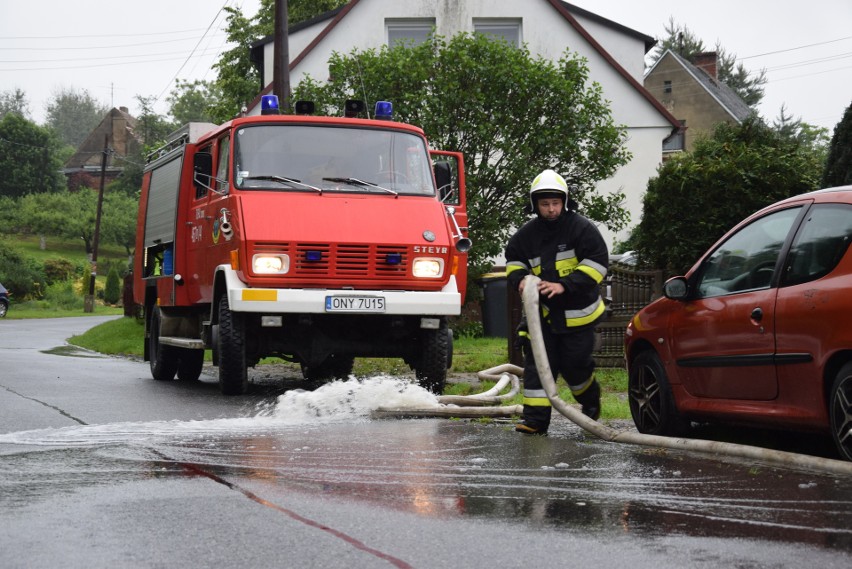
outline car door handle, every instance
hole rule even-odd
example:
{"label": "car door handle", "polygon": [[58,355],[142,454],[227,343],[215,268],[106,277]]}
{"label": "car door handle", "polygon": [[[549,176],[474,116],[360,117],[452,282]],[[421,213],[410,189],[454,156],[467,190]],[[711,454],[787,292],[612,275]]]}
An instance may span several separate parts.
{"label": "car door handle", "polygon": [[753,309],[751,313],[751,319],[757,322],[761,321],[763,316],[763,312],[761,308],[759,307]]}

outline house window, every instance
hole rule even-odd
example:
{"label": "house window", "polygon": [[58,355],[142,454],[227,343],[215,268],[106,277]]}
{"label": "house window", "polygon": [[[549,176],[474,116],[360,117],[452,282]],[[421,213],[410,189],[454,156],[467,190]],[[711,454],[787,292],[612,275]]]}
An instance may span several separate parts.
{"label": "house window", "polygon": [[387,33],[387,46],[393,47],[399,44],[418,45],[425,42],[433,32],[435,25],[435,19],[390,19],[385,21]]}
{"label": "house window", "polygon": [[662,148],[663,152],[670,152],[681,151],[685,149],[685,127],[686,121],[681,119],[680,123],[682,128],[677,132],[671,135],[663,141]]}
{"label": "house window", "polygon": [[521,20],[517,19],[473,19],[474,32],[487,35],[497,39],[501,39],[516,47],[521,47]]}
{"label": "house window", "polygon": [[664,81],[664,90],[663,88],[664,93],[672,93],[672,82],[667,80],[668,81]]}

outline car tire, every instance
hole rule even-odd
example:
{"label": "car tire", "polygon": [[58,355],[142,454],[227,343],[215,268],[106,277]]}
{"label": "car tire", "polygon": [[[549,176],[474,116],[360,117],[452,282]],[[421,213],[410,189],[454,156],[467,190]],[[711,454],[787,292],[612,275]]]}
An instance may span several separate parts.
{"label": "car tire", "polygon": [[649,350],[638,354],[630,366],[628,380],[628,397],[631,414],[637,429],[640,433],[652,435],[672,436],[680,434],[686,429],[686,424],[681,418],[677,410],[664,366],[656,352]]}
{"label": "car tire", "polygon": [[8,303],[4,300],[0,300],[0,318],[5,317],[8,311]]}
{"label": "car tire", "polygon": [[172,381],[175,377],[179,365],[178,348],[160,343],[160,329],[161,317],[160,308],[155,306],[152,311],[150,321],[150,326],[148,338],[149,344],[149,360],[152,377],[158,381]]}
{"label": "car tire", "polygon": [[835,377],[829,396],[829,409],[831,432],[839,453],[844,460],[852,460],[852,362],[844,365]]}
{"label": "car tire", "polygon": [[245,394],[248,389],[245,328],[243,314],[232,312],[229,307],[227,296],[223,295],[219,300],[218,311],[219,318],[218,351],[219,381],[221,392],[226,395],[236,395]]}

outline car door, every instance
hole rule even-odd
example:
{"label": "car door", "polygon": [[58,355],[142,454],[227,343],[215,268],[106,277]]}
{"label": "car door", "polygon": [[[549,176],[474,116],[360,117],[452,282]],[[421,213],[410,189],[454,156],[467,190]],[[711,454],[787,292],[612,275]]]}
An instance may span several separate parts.
{"label": "car door", "polygon": [[704,398],[758,400],[775,399],[778,390],[775,363],[775,317],[778,267],[785,244],[801,212],[800,206],[770,212],[738,229],[706,256],[700,266],[690,276],[691,299],[683,304],[670,320],[670,341],[679,381],[691,395]]}
{"label": "car door", "polygon": [[781,395],[792,404],[807,405],[807,400],[816,400],[815,408],[823,407],[822,368],[830,354],[849,348],[849,290],[852,285],[852,278],[848,270],[839,270],[838,265],[846,254],[852,235],[852,205],[844,203],[820,203],[810,208],[798,231],[783,269],[777,301],[778,315],[776,326],[777,360]]}

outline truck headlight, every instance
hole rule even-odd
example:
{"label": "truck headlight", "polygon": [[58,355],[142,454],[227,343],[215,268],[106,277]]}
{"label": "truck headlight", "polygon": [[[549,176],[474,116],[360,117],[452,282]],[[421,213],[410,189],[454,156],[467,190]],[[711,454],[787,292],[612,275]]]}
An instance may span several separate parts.
{"label": "truck headlight", "polygon": [[442,277],[444,269],[444,260],[440,258],[414,258],[412,265],[413,276],[420,278],[438,278]]}
{"label": "truck headlight", "polygon": [[252,256],[252,270],[254,274],[286,274],[289,270],[290,262],[288,254],[257,254]]}

